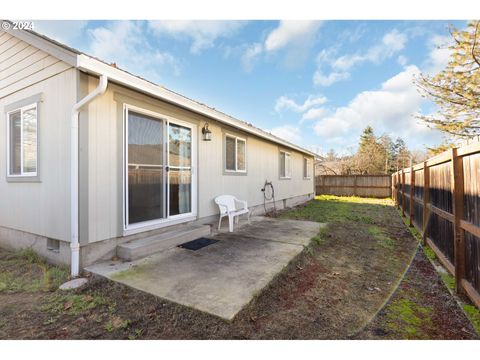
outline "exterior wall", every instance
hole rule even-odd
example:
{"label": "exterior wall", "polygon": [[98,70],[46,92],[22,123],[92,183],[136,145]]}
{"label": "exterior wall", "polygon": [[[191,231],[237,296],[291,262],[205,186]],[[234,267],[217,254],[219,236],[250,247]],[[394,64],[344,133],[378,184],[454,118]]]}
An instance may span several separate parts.
{"label": "exterior wall", "polygon": [[[9,230],[15,230],[39,236],[35,246],[42,242],[46,246],[46,238],[69,241],[70,225],[69,207],[70,201],[70,174],[69,160],[70,118],[71,108],[77,97],[77,70],[18,39],[0,31],[0,216],[0,243],[13,247],[25,246],[20,236],[17,246]],[[38,166],[39,180],[34,182],[7,182],[6,135],[7,128],[5,107],[39,94],[42,98],[38,104]]]}
{"label": "exterior wall", "polygon": [[[223,194],[231,194],[240,199],[247,200],[249,206],[263,205],[264,199],[261,189],[266,181],[271,181],[274,187],[276,200],[280,201],[302,195],[314,193],[314,187],[313,176],[307,180],[303,178],[303,154],[246,134],[226,128],[218,123],[209,122],[212,133],[212,142],[199,141],[199,218],[213,215],[218,213],[218,208],[212,200],[217,196]],[[223,143],[225,133],[236,135],[247,139],[247,155],[246,159],[247,174],[224,174],[224,165]],[[280,149],[291,153],[292,174],[291,179],[281,179],[279,174],[280,166]],[[313,173],[313,157],[312,159],[312,175]]]}
{"label": "exterior wall", "polygon": [[[122,152],[122,109],[117,109],[116,103],[113,98],[112,86],[109,82],[107,93],[96,98],[81,110],[79,119],[80,149],[80,162],[79,177],[80,191],[79,195],[80,217],[79,239],[81,244],[121,236],[122,206],[122,170],[121,165],[123,157]],[[99,80],[80,72],[80,99],[96,88]]]}
{"label": "exterior wall", "polygon": [[[89,104],[87,111],[83,111],[80,117],[81,159],[80,174],[81,178],[80,211],[81,216],[80,241],[85,244],[123,236],[123,150],[123,104],[125,103],[180,120],[198,125],[199,130],[207,120],[212,132],[212,142],[201,141],[201,131],[197,132],[198,142],[198,164],[197,168],[198,180],[198,218],[204,218],[218,214],[218,209],[212,199],[221,194],[231,194],[248,201],[249,206],[263,208],[263,194],[260,190],[264,184],[265,180],[272,181],[275,188],[275,196],[279,206],[283,206],[283,199],[314,197],[313,158],[311,158],[312,176],[309,180],[303,178],[303,154],[295,151],[283,148],[292,154],[292,178],[288,180],[279,180],[279,146],[254,136],[231,129],[219,123],[183,109],[114,84],[109,83],[106,93]],[[223,154],[223,137],[225,132],[247,138],[247,175],[224,175]],[[81,97],[98,85],[98,79],[81,73],[80,79]]]}

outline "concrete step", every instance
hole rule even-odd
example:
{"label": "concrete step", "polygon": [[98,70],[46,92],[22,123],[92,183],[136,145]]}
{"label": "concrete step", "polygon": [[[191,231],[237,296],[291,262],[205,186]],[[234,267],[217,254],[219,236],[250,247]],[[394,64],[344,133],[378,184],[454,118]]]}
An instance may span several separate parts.
{"label": "concrete step", "polygon": [[186,242],[211,234],[211,227],[208,225],[203,225],[186,224],[178,228],[178,226],[171,230],[167,230],[161,233],[150,236],[129,241],[117,246],[117,256],[122,259],[130,261],[145,257],[158,252],[169,249]]}

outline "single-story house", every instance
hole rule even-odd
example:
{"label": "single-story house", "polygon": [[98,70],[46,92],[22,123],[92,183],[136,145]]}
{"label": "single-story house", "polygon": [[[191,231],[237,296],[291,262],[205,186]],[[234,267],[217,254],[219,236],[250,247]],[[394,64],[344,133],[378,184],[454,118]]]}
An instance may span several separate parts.
{"label": "single-story house", "polygon": [[213,200],[217,195],[230,194],[246,201],[255,215],[264,212],[264,184],[266,180],[273,184],[277,209],[305,202],[314,197],[313,161],[315,154],[247,123],[104,62],[32,31],[7,29],[0,31],[0,246],[14,248],[30,247],[52,263],[71,265],[74,277],[84,267],[117,254],[117,247],[128,242],[165,233],[167,227],[177,230],[184,226],[205,224],[218,218],[218,209]]}

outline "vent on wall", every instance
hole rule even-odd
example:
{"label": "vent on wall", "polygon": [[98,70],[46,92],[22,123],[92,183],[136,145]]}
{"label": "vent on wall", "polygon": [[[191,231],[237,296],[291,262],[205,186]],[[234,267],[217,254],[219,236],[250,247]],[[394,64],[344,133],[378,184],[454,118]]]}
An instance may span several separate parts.
{"label": "vent on wall", "polygon": [[49,239],[47,239],[47,249],[50,251],[57,253],[59,253],[60,248],[60,244],[59,240]]}

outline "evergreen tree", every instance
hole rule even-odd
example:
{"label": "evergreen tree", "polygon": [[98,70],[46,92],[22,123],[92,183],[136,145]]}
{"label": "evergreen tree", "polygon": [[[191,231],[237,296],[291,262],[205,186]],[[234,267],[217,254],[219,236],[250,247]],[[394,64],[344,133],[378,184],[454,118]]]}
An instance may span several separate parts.
{"label": "evergreen tree", "polygon": [[377,139],[371,126],[367,126],[360,137],[359,148],[356,154],[353,158],[354,167],[357,173],[364,174],[380,174],[385,173],[385,166],[387,155],[387,153],[384,147]]}
{"label": "evergreen tree", "polygon": [[480,21],[471,21],[465,31],[452,28],[451,34],[454,42],[450,47],[451,53],[448,64],[444,70],[434,76],[422,75],[415,81],[423,96],[431,98],[437,105],[439,110],[434,115],[418,116],[424,122],[456,138],[463,138],[470,139],[480,136]]}
{"label": "evergreen tree", "polygon": [[326,160],[329,161],[333,161],[337,160],[337,155],[334,150],[335,149],[330,149],[328,153],[326,155]]}
{"label": "evergreen tree", "polygon": [[395,144],[391,138],[391,137],[386,134],[385,134],[380,137],[379,141],[383,148],[386,155],[385,164],[385,174],[390,174],[396,171],[395,156]]}
{"label": "evergreen tree", "polygon": [[406,167],[410,166],[411,155],[404,140],[402,138],[398,137],[395,142],[394,147],[394,161],[396,169],[395,171],[402,169]]}

